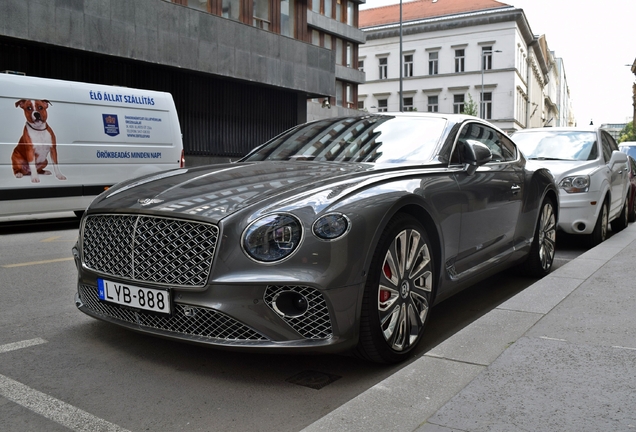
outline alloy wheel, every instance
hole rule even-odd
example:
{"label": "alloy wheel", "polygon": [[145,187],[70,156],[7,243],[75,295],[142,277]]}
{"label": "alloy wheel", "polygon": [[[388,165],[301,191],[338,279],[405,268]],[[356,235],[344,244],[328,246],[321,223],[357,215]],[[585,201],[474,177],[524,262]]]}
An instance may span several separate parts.
{"label": "alloy wheel", "polygon": [[429,303],[433,282],[432,271],[431,267],[432,263],[428,245],[422,235],[416,229],[407,229],[398,233],[389,246],[382,264],[378,293],[378,310],[382,334],[392,350],[400,352],[416,343],[426,320],[429,308]]}
{"label": "alloy wheel", "polygon": [[544,270],[545,271],[549,270],[552,265],[555,253],[556,235],[556,220],[553,207],[550,202],[546,202],[542,209],[542,211],[539,223],[539,256],[541,265]]}

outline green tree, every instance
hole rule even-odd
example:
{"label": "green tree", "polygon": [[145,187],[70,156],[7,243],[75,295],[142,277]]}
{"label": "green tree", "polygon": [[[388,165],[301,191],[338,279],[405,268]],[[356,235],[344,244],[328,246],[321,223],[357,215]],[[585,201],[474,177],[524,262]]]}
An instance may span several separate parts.
{"label": "green tree", "polygon": [[618,141],[619,143],[627,141],[636,141],[636,132],[633,127],[633,122],[629,122],[623,129],[620,134],[619,137]]}
{"label": "green tree", "polygon": [[470,94],[469,92],[468,97],[468,102],[465,103],[463,113],[468,115],[477,116],[478,114],[478,109],[477,105]]}

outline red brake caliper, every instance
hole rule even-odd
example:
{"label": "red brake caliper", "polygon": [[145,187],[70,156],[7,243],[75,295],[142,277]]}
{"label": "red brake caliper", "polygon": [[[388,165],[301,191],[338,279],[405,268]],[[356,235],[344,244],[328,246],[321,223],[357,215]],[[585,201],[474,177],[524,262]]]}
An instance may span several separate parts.
{"label": "red brake caliper", "polygon": [[[391,295],[390,291],[386,290],[380,290],[379,295],[379,299],[381,303],[383,303],[389,300]],[[392,275],[392,273],[389,265],[385,262],[383,269],[384,274],[387,279],[391,279]]]}

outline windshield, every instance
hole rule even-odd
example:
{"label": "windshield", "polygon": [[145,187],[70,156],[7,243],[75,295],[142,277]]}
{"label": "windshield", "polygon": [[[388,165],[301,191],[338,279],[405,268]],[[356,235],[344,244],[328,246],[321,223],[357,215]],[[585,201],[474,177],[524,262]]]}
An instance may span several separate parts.
{"label": "windshield", "polygon": [[534,132],[522,132],[516,133],[512,136],[513,140],[522,151],[527,158],[532,159],[563,160],[576,160],[581,161],[597,159],[599,155],[595,132],[591,131],[548,131]]}
{"label": "windshield", "polygon": [[386,115],[322,120],[299,126],[288,131],[246,156],[242,161],[300,160],[385,163],[421,162],[431,160],[438,143],[445,130],[446,120],[440,117],[431,118],[414,116],[410,117],[398,117]]}

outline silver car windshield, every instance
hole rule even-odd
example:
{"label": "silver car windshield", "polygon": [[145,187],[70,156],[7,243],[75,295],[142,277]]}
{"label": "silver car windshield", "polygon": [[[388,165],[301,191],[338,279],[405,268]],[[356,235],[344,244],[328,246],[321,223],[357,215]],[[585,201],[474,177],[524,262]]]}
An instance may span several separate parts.
{"label": "silver car windshield", "polygon": [[597,159],[599,155],[596,137],[596,133],[592,131],[545,131],[537,132],[534,131],[525,133],[516,133],[511,137],[528,159],[551,160],[577,160],[581,161]]}
{"label": "silver car windshield", "polygon": [[446,127],[446,119],[439,117],[431,118],[425,117],[380,115],[318,121],[296,127],[282,134],[246,156],[242,161],[308,160],[317,161],[365,162],[384,163],[423,162],[431,160]]}

